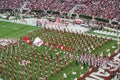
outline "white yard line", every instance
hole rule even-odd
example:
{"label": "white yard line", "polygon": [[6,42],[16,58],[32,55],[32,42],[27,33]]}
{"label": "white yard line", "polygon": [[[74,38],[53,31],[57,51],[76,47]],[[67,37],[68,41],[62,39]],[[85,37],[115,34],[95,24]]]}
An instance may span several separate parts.
{"label": "white yard line", "polygon": [[[117,30],[112,28],[106,27],[103,28],[113,31],[115,31]],[[117,31],[120,32],[120,30]]]}
{"label": "white yard line", "polygon": [[[117,33],[104,31],[95,30],[94,32],[107,35],[116,36],[117,36]],[[119,35],[120,37],[120,34]]]}
{"label": "white yard line", "polygon": [[[97,35],[98,38],[99,37],[103,36],[101,37],[106,38],[107,36],[107,39],[111,39],[117,41],[118,41],[118,38],[108,37],[108,36]],[[88,34],[88,33],[86,34],[90,36],[90,35],[97,36],[95,34]],[[119,41],[120,41],[120,40],[119,39]]]}

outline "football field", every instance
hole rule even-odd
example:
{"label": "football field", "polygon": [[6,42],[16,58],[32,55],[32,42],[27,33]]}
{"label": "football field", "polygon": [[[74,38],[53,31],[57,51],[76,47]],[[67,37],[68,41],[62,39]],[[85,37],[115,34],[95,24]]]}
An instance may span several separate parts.
{"label": "football field", "polygon": [[4,37],[8,38],[6,37],[18,39],[20,36],[24,35],[29,32],[31,32],[38,28],[39,27],[25,25],[19,24],[16,23],[16,24],[10,22],[0,21],[0,38],[4,38]]}
{"label": "football field", "polygon": [[[55,44],[64,44],[64,46],[69,47],[73,49],[73,52],[70,52],[66,50],[62,50],[58,48],[53,48],[55,49],[51,50],[51,46],[47,46],[43,45],[39,47],[37,47],[30,45],[26,44],[23,40],[20,41],[20,45],[15,47],[15,51],[13,47],[10,48],[10,52],[7,47],[3,48],[7,50],[4,51],[4,50],[1,51],[2,56],[1,57],[1,61],[3,61],[2,68],[3,66],[2,74],[1,78],[6,80],[11,78],[11,80],[15,80],[14,79],[17,78],[16,80],[21,80],[19,79],[26,80],[31,80],[32,77],[32,80],[45,80],[47,76],[48,80],[72,80],[76,78],[79,78],[81,74],[83,74],[87,72],[89,67],[88,66],[87,64],[84,68],[85,69],[80,68],[84,65],[80,62],[79,64],[76,64],[76,62],[74,58],[72,60],[68,57],[64,57],[65,54],[67,56],[75,54],[76,55],[80,55],[82,52],[82,48],[88,48],[87,43],[88,43],[93,46],[96,47],[95,50],[92,50],[91,54],[99,55],[103,54],[103,56],[108,56],[108,54],[112,54],[117,48],[117,42],[113,40],[108,41],[107,39],[99,38],[93,36],[91,37],[87,36],[87,35],[71,33],[68,32],[64,33],[59,31],[47,29],[43,29],[38,27],[25,25],[21,24],[12,23],[10,22],[0,21],[0,38],[7,38],[20,39],[20,37],[26,35],[30,37],[31,41],[35,41],[34,40],[37,36],[40,37],[43,41],[44,42],[45,41],[49,43],[53,46],[53,44],[56,46]],[[28,65],[19,65],[20,60],[21,61],[28,61]],[[65,74],[68,76],[65,78],[63,78],[64,73]],[[86,50],[86,53],[89,53],[89,50]],[[99,47],[96,43],[100,44]],[[40,32],[39,34],[37,31],[37,30]],[[28,34],[31,32],[33,34]],[[78,41],[73,39],[78,39]],[[71,44],[68,43],[71,42]],[[18,50],[16,49],[19,48]],[[78,51],[76,50],[79,49]],[[58,53],[60,54],[55,54]],[[69,64],[71,64],[72,62],[72,65]],[[44,79],[39,79],[42,78]],[[74,73],[75,71],[75,75]]]}

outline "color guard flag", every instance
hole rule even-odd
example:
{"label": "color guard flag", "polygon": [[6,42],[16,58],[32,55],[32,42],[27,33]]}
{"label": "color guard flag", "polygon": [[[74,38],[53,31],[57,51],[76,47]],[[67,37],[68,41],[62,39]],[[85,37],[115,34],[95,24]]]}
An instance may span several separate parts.
{"label": "color guard flag", "polygon": [[34,45],[40,47],[43,43],[43,41],[38,37],[36,37],[33,43]]}
{"label": "color guard flag", "polygon": [[28,36],[24,36],[23,39],[27,44],[32,44],[32,42],[31,42],[29,37]]}

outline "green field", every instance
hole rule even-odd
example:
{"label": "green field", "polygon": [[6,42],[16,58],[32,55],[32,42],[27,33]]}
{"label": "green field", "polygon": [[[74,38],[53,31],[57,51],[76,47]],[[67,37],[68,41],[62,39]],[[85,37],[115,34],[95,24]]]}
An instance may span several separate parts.
{"label": "green field", "polygon": [[34,31],[32,30],[38,29],[38,27],[25,25],[19,24],[14,24],[10,22],[8,22],[0,21],[0,38],[4,38],[4,37],[8,38],[6,37],[18,39],[20,36],[24,35],[29,32]]}
{"label": "green field", "polygon": [[[51,48],[47,46],[42,45],[41,47],[34,47],[31,45],[25,44],[23,40],[22,39],[19,43],[21,44],[19,46],[20,50],[17,50],[18,47],[15,46],[15,50],[13,50],[13,44],[10,48],[10,53],[8,47],[5,47],[1,52],[2,56],[1,57],[3,62],[2,67],[2,74],[1,78],[4,79],[9,80],[11,77],[11,80],[14,80],[14,75],[16,75],[17,79],[17,80],[21,80],[20,79],[21,76],[22,80],[26,80],[24,79],[30,80],[30,77],[32,77],[32,80],[36,80],[34,79],[40,80],[41,76],[44,80],[47,74],[48,77],[48,80],[72,80],[75,78],[79,78],[81,74],[83,74],[87,72],[89,68],[87,64],[82,71],[80,67],[84,65],[81,63],[80,63],[77,65],[74,58],[71,60],[72,62],[72,66],[70,66],[70,59],[69,57],[65,58],[64,59],[64,55],[70,56],[68,55],[70,54],[79,55],[81,54],[83,49],[88,48],[87,44],[83,44],[86,43],[86,42],[95,47],[98,46],[96,43],[101,44],[102,41],[103,43],[103,45],[99,45],[99,48],[95,48],[91,53],[92,54],[100,55],[102,52],[104,56],[106,56],[110,53],[112,54],[115,49],[116,51],[117,47],[117,42],[112,40],[110,42],[105,39],[101,38],[102,39],[95,37],[88,38],[88,36],[87,35],[77,34],[66,32],[65,33],[54,30],[50,30],[48,29],[47,31],[44,29],[33,26],[24,25],[20,24],[12,23],[8,22],[0,21],[0,38],[12,38],[19,39],[21,36],[26,35],[30,37],[32,41],[33,41],[35,37],[39,36],[42,40],[52,44],[58,44],[56,43],[62,44],[66,44],[64,45],[73,49],[73,51],[72,53],[66,50],[67,51],[62,51],[64,50],[54,48],[52,51]],[[33,66],[28,65],[24,66],[19,66],[18,64],[21,58],[21,54],[22,56],[22,60],[27,60],[32,62],[30,64]],[[63,79],[63,73],[66,73],[67,77],[68,78]],[[54,69],[53,73],[53,77],[51,77],[51,70],[53,68]],[[68,67],[64,64],[64,60],[66,60],[68,65]],[[61,64],[63,67],[63,71],[59,69]],[[40,61],[42,61],[42,70],[40,67]],[[75,38],[78,39],[79,43],[75,42],[77,41],[73,39]],[[73,75],[72,73],[73,71],[76,72],[76,75]],[[51,56],[52,54],[52,60],[50,61],[49,59]],[[58,69],[58,74],[56,73],[55,69]],[[86,51],[87,55],[89,52],[87,49]],[[63,59],[60,61],[57,59],[59,58]],[[52,66],[53,67],[51,69],[50,65],[51,62]],[[29,32],[33,32],[31,36]],[[70,44],[66,42],[74,42]],[[43,60],[46,56],[47,60]],[[110,52],[107,52],[108,49],[110,49]],[[56,54],[57,52],[61,53],[57,55]],[[38,29],[40,32],[39,34],[37,31]],[[24,50],[23,51],[22,46],[24,46]],[[112,48],[112,46],[115,46],[115,48]],[[16,59],[14,58],[18,56],[18,58]],[[57,67],[54,66],[57,64]],[[54,62],[56,59],[56,63]],[[93,43],[93,44],[91,43],[92,41]],[[55,39],[58,38],[57,40]],[[39,55],[39,59],[38,57]],[[59,36],[61,37],[58,37]],[[62,39],[64,40],[61,40]]]}

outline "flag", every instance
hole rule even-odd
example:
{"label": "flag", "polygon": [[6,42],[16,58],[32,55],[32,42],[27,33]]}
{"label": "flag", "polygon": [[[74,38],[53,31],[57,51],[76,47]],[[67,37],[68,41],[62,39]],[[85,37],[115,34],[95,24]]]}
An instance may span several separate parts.
{"label": "flag", "polygon": [[43,43],[43,41],[38,37],[36,37],[33,43],[34,45],[40,47]]}
{"label": "flag", "polygon": [[56,48],[61,48],[60,45],[57,45]]}
{"label": "flag", "polygon": [[63,51],[64,47],[65,46],[60,46]]}
{"label": "flag", "polygon": [[48,46],[48,43],[46,42],[43,43],[45,44],[43,45]]}
{"label": "flag", "polygon": [[50,45],[50,46],[53,50],[54,46],[51,44]]}
{"label": "flag", "polygon": [[27,44],[32,44],[32,42],[31,42],[29,37],[28,36],[24,36],[23,39]]}
{"label": "flag", "polygon": [[64,52],[66,49],[66,47],[64,45],[63,48]]}

